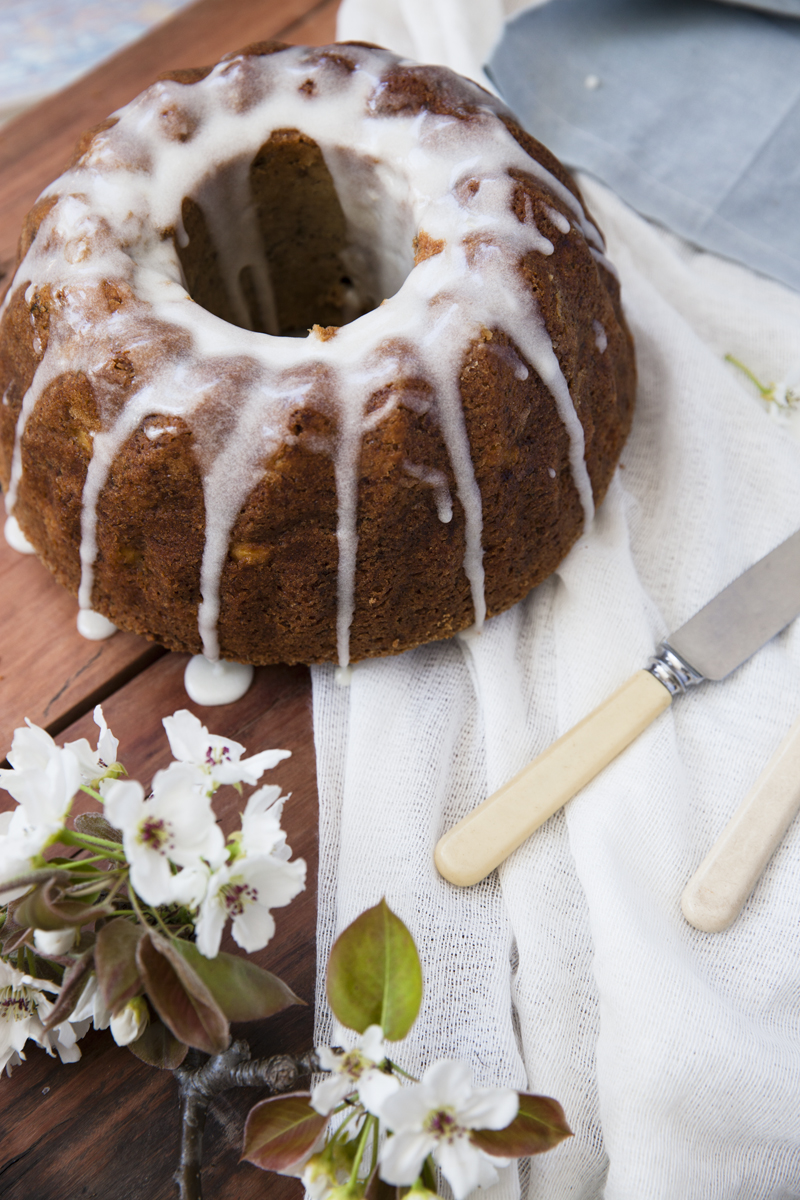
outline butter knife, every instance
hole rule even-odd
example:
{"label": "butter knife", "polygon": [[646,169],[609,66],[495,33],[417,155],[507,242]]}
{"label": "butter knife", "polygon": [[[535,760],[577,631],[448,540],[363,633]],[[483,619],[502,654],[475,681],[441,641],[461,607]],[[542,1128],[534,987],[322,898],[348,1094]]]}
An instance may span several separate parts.
{"label": "butter knife", "polygon": [[798,718],[771,758],[767,766],[745,797],[684,890],[681,901],[682,911],[688,922],[701,931],[713,933],[726,929],[738,915],[753,890],[765,867],[800,808],[800,718]]}
{"label": "butter knife", "polygon": [[610,697],[444,835],[437,844],[434,857],[439,874],[454,884],[468,886],[482,880],[554,813],[590,781],[671,705],[672,699],[706,680],[721,681],[800,614],[800,529],[731,583],[660,645],[648,668],[638,671]]}

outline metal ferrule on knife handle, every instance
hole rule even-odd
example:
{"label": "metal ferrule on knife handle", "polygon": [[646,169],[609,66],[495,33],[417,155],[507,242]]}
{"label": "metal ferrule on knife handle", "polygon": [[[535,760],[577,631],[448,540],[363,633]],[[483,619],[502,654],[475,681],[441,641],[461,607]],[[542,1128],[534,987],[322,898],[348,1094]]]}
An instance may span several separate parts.
{"label": "metal ferrule on knife handle", "polygon": [[685,693],[689,687],[694,686],[704,681],[705,677],[697,671],[674,651],[666,641],[660,644],[655,655],[646,669],[666,687],[671,696]]}

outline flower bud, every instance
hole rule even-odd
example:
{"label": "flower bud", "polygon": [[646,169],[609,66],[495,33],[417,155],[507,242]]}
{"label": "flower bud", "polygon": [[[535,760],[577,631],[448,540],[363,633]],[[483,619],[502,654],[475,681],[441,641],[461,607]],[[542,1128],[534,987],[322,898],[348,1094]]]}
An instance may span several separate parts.
{"label": "flower bud", "polygon": [[149,1023],[149,1009],[143,996],[137,996],[128,1002],[118,1014],[112,1017],[110,1024],[110,1030],[115,1041],[119,1046],[124,1046],[136,1040],[143,1034]]}
{"label": "flower bud", "polygon": [[442,1200],[438,1193],[432,1191],[425,1185],[420,1177],[412,1186],[410,1190],[406,1195],[406,1200],[436,1200]]}
{"label": "flower bud", "polygon": [[72,928],[62,930],[45,930],[35,929],[34,934],[34,945],[37,950],[44,955],[59,956],[68,953],[74,945],[76,931]]}
{"label": "flower bud", "polygon": [[302,1176],[302,1181],[310,1200],[327,1200],[332,1188],[336,1186],[338,1180],[332,1170],[327,1154],[323,1152],[312,1155],[306,1163]]}

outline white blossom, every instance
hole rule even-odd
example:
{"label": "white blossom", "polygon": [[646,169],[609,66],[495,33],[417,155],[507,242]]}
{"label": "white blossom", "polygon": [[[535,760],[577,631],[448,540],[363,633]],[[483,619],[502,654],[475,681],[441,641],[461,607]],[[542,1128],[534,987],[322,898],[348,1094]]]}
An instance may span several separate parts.
{"label": "white blossom", "polygon": [[[37,867],[36,861],[51,835],[45,830],[29,832],[24,829],[25,813],[20,805],[15,812],[0,812],[0,885],[27,874]],[[28,884],[14,889],[4,890],[0,893],[0,903],[7,903],[22,896],[28,889]],[[23,830],[17,836],[10,832],[13,823],[17,814],[20,814],[15,824]]]}
{"label": "white blossom", "polygon": [[249,855],[245,854],[224,865],[210,876],[195,924],[197,947],[203,955],[212,959],[218,952],[223,930],[228,919],[232,920],[232,935],[237,944],[249,953],[265,948],[275,931],[275,924],[270,909],[287,905],[305,886],[306,863],[300,859],[290,862],[273,855]]}
{"label": "white blossom", "polygon": [[210,794],[218,787],[226,784],[257,783],[264,771],[271,768],[291,754],[287,750],[268,750],[242,760],[245,747],[232,739],[210,734],[197,717],[187,710],[180,710],[170,717],[163,718],[163,722],[173,755],[180,762],[192,766],[205,790]]}
{"label": "white blossom", "polygon": [[0,1073],[4,1068],[8,1071],[25,1058],[23,1048],[29,1039],[42,1046],[50,1056],[57,1052],[62,1062],[75,1062],[82,1056],[76,1043],[86,1030],[89,1022],[78,1022],[72,1019],[64,1021],[45,1033],[43,1027],[55,1004],[45,993],[58,993],[58,986],[48,981],[38,979],[19,971],[0,958]]}
{"label": "white blossom", "polygon": [[396,1090],[399,1086],[397,1078],[380,1070],[380,1064],[387,1058],[383,1038],[383,1032],[380,1026],[372,1025],[343,1053],[337,1053],[329,1047],[319,1047],[317,1052],[321,1066],[331,1074],[313,1088],[310,1102],[312,1107],[325,1117],[347,1097],[357,1092],[360,1100],[370,1113],[379,1108],[382,1100]]}
{"label": "white blossom", "polygon": [[291,852],[286,845],[286,835],[280,824],[284,805],[289,796],[282,796],[280,787],[273,785],[266,785],[252,793],[241,816],[241,833],[236,839],[240,844],[242,852],[246,854],[272,854],[279,858],[289,858]]}
{"label": "white blossom", "polygon": [[76,1005],[70,1016],[71,1022],[91,1022],[94,1028],[100,1030],[108,1028],[111,1020],[111,1013],[105,1003],[96,975],[91,973],[83,988]]}
{"label": "white blossom", "polygon": [[131,998],[124,1006],[110,1021],[110,1031],[115,1042],[121,1046],[125,1046],[136,1040],[143,1034],[149,1023],[149,1011],[146,1002],[142,996]]}
{"label": "white blossom", "polygon": [[194,867],[201,859],[215,865],[224,861],[225,852],[223,835],[215,819],[208,796],[198,791],[194,773],[178,763],[158,773],[153,780],[153,795],[145,800],[144,791],[139,782],[115,780],[106,785],[105,814],[110,823],[122,831],[124,852],[130,866],[132,886],[147,904],[158,905],[175,900],[178,876],[173,876],[170,864]]}
{"label": "white blossom", "polygon": [[465,1062],[439,1061],[427,1069],[420,1083],[400,1088],[376,1105],[376,1113],[392,1132],[380,1152],[380,1176],[388,1183],[403,1186],[411,1185],[419,1175],[426,1157],[431,1154],[451,1186],[455,1200],[462,1200],[477,1187],[488,1187],[498,1181],[496,1167],[507,1165],[509,1160],[487,1155],[470,1141],[470,1131],[478,1129],[503,1129],[511,1123],[518,1111],[518,1094],[509,1088],[474,1088],[469,1066]]}
{"label": "white blossom", "polygon": [[120,767],[117,761],[118,741],[110,731],[104,718],[101,705],[96,705],[93,714],[93,718],[100,731],[96,750],[92,750],[86,738],[65,744],[65,748],[73,753],[78,761],[81,774],[81,783],[96,787],[110,776],[119,775]]}
{"label": "white blossom", "polygon": [[7,833],[17,837],[28,837],[31,843],[43,845],[55,834],[61,830],[80,782],[80,768],[77,758],[69,749],[58,747],[47,732],[27,721],[27,727],[16,728],[8,758],[12,769],[0,769],[0,783],[18,803],[19,807],[13,814]]}
{"label": "white blossom", "polygon": [[41,954],[53,956],[60,956],[68,953],[75,943],[75,928],[59,930],[45,930],[35,929],[34,934],[34,946]]}

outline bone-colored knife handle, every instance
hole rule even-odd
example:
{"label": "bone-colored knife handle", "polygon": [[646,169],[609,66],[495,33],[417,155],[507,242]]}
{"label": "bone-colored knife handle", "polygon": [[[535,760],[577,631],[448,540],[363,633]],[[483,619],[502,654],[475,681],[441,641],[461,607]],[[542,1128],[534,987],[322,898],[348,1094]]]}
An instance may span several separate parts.
{"label": "bone-colored knife handle", "polygon": [[439,872],[452,883],[466,887],[483,879],[554,813],[600,772],[670,705],[671,693],[650,671],[642,670],[631,677],[621,688],[443,836],[437,844],[434,858]]}
{"label": "bone-colored knife handle", "polygon": [[800,808],[800,717],[781,743],[765,770],[741,803],[728,824],[684,890],[681,903],[684,916],[696,928],[709,933],[722,931],[729,926],[742,909],[774,851]]}

